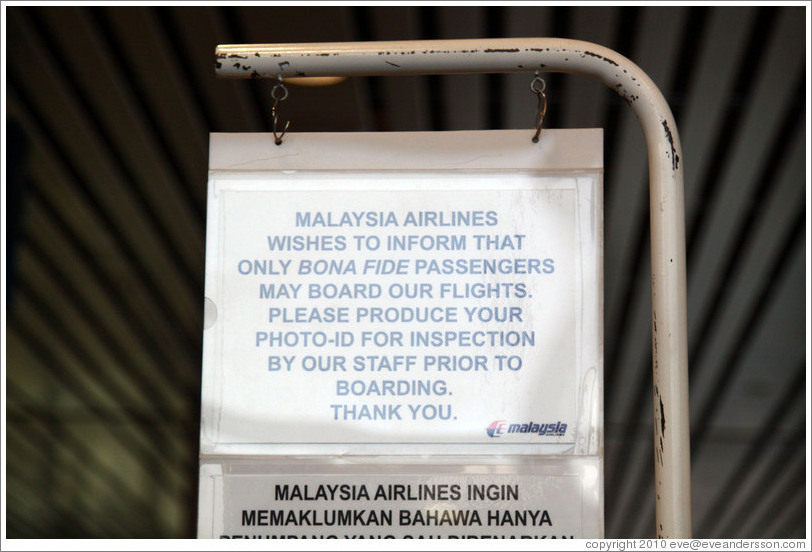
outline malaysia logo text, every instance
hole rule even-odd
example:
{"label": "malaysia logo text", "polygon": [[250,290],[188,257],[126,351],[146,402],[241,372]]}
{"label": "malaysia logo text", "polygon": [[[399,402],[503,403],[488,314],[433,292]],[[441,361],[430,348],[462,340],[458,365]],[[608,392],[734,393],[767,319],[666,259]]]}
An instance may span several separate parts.
{"label": "malaysia logo text", "polygon": [[504,420],[494,420],[486,429],[488,436],[492,438],[498,438],[507,434],[526,434],[531,433],[540,436],[564,436],[568,425],[560,422],[539,424],[535,422],[517,423],[509,423]]}

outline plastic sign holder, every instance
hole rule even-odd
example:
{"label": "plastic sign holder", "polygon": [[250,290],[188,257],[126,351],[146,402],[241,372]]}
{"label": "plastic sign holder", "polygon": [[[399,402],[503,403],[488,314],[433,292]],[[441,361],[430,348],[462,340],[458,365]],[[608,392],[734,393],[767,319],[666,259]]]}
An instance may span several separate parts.
{"label": "plastic sign holder", "polygon": [[[657,87],[639,67],[616,52],[595,44],[562,39],[511,39],[244,45],[219,46],[216,53],[218,76],[225,78],[284,78],[298,76],[371,76],[500,72],[574,72],[597,78],[627,101],[640,120],[647,142],[649,155],[652,267],[652,304],[655,474],[657,535],[664,538],[687,538],[691,537],[690,512],[690,470],[686,309],[686,286],[683,175],[679,137],[671,111]],[[234,470],[226,463],[215,469],[208,465],[203,447],[201,453],[201,528],[207,525],[203,499],[223,496],[223,479],[216,473],[210,477],[206,470]],[[254,510],[256,518],[273,514]],[[518,477],[538,475],[523,472],[513,474]],[[589,478],[591,473],[581,471],[579,476]],[[545,143],[546,131],[539,145]]]}
{"label": "plastic sign holder", "polygon": [[598,130],[550,130],[541,146],[528,140],[526,131],[288,134],[281,149],[270,134],[211,134],[201,445],[201,536],[252,537],[554,538],[599,537],[603,534],[602,482],[601,233],[602,132]]}

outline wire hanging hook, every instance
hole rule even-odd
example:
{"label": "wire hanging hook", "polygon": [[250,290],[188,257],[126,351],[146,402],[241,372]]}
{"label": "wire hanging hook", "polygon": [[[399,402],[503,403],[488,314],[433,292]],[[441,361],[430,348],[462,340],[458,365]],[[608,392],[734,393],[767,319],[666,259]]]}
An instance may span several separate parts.
{"label": "wire hanging hook", "polygon": [[531,91],[537,95],[538,101],[537,111],[534,125],[535,133],[532,139],[532,143],[538,143],[547,107],[547,101],[545,92],[546,86],[546,82],[540,77],[537,71],[530,84]]}
{"label": "wire hanging hook", "polygon": [[271,109],[271,113],[273,128],[274,141],[276,145],[281,145],[283,137],[287,131],[291,121],[286,122],[281,134],[278,133],[278,117],[277,108],[279,103],[287,98],[289,93],[287,88],[282,81],[282,77],[278,77],[279,81],[272,90],[272,98],[274,99],[274,103]]}

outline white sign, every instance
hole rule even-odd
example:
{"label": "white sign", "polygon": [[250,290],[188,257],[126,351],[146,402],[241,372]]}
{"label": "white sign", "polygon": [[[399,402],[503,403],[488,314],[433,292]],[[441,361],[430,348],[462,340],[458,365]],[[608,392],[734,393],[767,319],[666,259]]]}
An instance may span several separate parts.
{"label": "white sign", "polygon": [[[384,538],[428,539],[441,538],[472,539],[548,539],[595,538],[600,536],[601,520],[600,498],[595,485],[600,464],[594,459],[566,460],[563,465],[513,466],[496,470],[486,465],[466,466],[466,474],[453,473],[458,467],[388,467],[387,473],[363,474],[358,473],[328,474],[316,467],[294,474],[267,474],[250,465],[202,466],[201,498],[213,506],[213,523],[201,527],[201,536],[209,538],[254,539],[351,539]],[[286,466],[276,466],[277,471],[285,471]]]}
{"label": "white sign", "polygon": [[207,225],[206,294],[201,419],[199,536],[237,538],[573,538],[602,536],[602,199],[602,141],[600,131],[549,131],[534,145],[526,132],[288,134],[280,147],[266,134],[212,135]]}
{"label": "white sign", "polygon": [[[426,176],[399,179],[398,185],[380,175],[350,175],[342,178],[298,177],[296,184],[305,190],[291,191],[284,178],[254,184],[258,191],[246,191],[239,181],[218,181],[215,189],[220,205],[222,254],[219,268],[223,291],[221,325],[223,370],[222,405],[230,410],[218,427],[222,442],[494,442],[572,442],[576,411],[575,369],[576,203],[576,180],[509,175],[494,183],[492,176]],[[385,185],[387,191],[356,188]],[[498,190],[480,188],[497,184]]]}

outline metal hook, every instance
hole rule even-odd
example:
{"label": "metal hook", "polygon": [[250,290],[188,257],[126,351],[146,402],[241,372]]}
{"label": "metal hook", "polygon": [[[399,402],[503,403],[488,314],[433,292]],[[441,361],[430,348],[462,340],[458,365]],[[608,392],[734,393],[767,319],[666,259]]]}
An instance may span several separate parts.
{"label": "metal hook", "polygon": [[278,134],[278,116],[277,109],[279,102],[284,101],[288,95],[288,91],[280,76],[278,84],[276,84],[272,90],[272,98],[274,99],[274,103],[271,109],[273,128],[274,141],[276,145],[281,145],[283,137],[287,131],[291,121],[286,122],[281,134]]}
{"label": "metal hook", "polygon": [[532,143],[538,143],[543,124],[543,120],[546,113],[547,105],[546,95],[544,92],[546,88],[546,83],[539,75],[537,71],[534,77],[530,84],[531,91],[537,95],[538,101],[537,111],[534,125],[535,133],[532,139]]}

